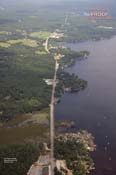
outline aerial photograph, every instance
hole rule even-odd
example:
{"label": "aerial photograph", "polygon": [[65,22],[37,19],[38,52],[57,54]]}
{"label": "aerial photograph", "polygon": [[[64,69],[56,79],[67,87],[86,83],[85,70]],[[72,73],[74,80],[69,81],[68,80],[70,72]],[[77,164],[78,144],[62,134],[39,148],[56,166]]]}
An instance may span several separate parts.
{"label": "aerial photograph", "polygon": [[116,175],[116,0],[0,0],[0,175]]}

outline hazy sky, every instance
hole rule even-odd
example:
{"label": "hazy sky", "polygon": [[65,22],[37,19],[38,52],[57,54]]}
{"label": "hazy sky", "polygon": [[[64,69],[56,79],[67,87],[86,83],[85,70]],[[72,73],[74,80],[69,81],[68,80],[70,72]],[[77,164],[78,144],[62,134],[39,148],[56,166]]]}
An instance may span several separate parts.
{"label": "hazy sky", "polygon": [[8,5],[18,3],[18,4],[25,3],[29,3],[36,4],[34,3],[43,4],[49,4],[57,2],[86,2],[95,3],[99,4],[97,3],[102,4],[100,3],[105,4],[112,4],[114,2],[116,5],[116,0],[0,0],[0,4],[2,5],[3,3],[5,5],[10,4]]}

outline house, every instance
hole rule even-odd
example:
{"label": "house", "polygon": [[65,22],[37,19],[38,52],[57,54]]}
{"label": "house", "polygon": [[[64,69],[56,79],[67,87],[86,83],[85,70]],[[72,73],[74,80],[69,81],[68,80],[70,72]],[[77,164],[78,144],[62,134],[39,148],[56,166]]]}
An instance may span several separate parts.
{"label": "house", "polygon": [[53,85],[53,79],[44,79],[45,83],[50,86],[51,85]]}

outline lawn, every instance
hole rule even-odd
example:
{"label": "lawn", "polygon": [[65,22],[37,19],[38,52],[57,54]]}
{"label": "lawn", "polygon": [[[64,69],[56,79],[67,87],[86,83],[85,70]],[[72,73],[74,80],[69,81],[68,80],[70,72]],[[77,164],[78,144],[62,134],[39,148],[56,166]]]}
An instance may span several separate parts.
{"label": "lawn", "polygon": [[38,46],[38,44],[36,40],[26,39],[19,39],[15,40],[9,40],[6,42],[0,42],[0,47],[7,48],[11,46],[11,45],[20,44],[26,46],[33,47],[33,48]]}
{"label": "lawn", "polygon": [[39,55],[46,55],[48,53],[44,51],[36,51],[35,53]]}
{"label": "lawn", "polygon": [[11,46],[9,43],[4,42],[0,42],[0,47],[5,48],[7,48]]}
{"label": "lawn", "polygon": [[34,32],[29,35],[30,36],[34,38],[46,39],[51,36],[52,33],[45,31],[40,31],[38,32]]}
{"label": "lawn", "polygon": [[29,39],[19,39],[15,40],[10,40],[6,42],[9,44],[20,44],[21,43],[23,45],[31,47],[37,47],[38,46],[37,41]]}

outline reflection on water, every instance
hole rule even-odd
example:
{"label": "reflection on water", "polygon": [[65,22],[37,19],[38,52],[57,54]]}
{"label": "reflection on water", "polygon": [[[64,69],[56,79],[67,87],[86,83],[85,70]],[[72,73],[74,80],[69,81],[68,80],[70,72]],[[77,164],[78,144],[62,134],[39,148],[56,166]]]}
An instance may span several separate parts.
{"label": "reflection on water", "polygon": [[96,165],[96,170],[95,175],[116,175],[116,37],[109,40],[104,40],[95,42],[91,41],[83,43],[75,44],[68,44],[68,47],[70,47],[74,50],[87,50],[91,52],[89,59],[78,62],[72,67],[66,69],[68,72],[77,74],[80,77],[88,81],[88,86],[85,90],[80,92],[76,94],[65,94],[62,99],[60,104],[57,104],[55,114],[57,119],[63,119],[74,120],[78,129],[87,129],[92,132],[96,139],[97,149],[96,153],[94,154]]}

